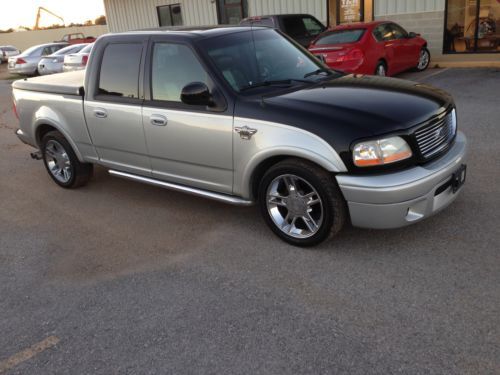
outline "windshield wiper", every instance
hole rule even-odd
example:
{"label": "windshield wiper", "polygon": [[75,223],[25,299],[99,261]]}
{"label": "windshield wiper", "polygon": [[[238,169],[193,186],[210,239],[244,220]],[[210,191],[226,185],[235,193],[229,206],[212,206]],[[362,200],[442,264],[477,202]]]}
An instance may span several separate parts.
{"label": "windshield wiper", "polygon": [[320,74],[321,73],[327,73],[327,75],[331,75],[331,71],[328,69],[324,68],[320,68],[312,72],[305,74],[303,78],[306,78],[311,76]]}
{"label": "windshield wiper", "polygon": [[267,80],[250,85],[240,88],[240,92],[259,87],[269,86],[276,85],[290,85],[294,82],[309,83],[313,83],[312,81],[303,79],[285,79],[281,80]]}

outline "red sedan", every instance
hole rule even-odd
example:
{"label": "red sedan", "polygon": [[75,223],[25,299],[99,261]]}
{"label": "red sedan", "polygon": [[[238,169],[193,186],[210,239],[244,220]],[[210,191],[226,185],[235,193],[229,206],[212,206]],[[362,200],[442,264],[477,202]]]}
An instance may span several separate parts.
{"label": "red sedan", "polygon": [[376,21],[367,23],[356,23],[338,26],[323,33],[310,43],[309,51],[322,58],[329,67],[351,73],[385,75],[391,76],[403,71],[411,69],[422,71],[428,67],[430,62],[430,56],[426,40],[413,32],[409,33],[396,23],[385,21]]}

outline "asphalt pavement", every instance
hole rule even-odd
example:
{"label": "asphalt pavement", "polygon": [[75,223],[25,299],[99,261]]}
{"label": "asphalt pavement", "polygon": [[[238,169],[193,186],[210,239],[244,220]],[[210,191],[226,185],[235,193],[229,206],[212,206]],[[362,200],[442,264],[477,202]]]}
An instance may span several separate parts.
{"label": "asphalt pavement", "polygon": [[460,197],[445,211],[419,224],[397,230],[375,231],[347,227],[337,238],[313,249],[294,248],[281,241],[267,229],[256,208],[240,208],[111,177],[99,167],[88,186],[75,190],[62,190],[51,181],[41,162],[30,159],[29,148],[15,138],[16,119],[12,116],[10,82],[0,80],[0,371],[9,374],[456,374],[500,374],[500,70],[489,69],[445,69],[401,76],[431,84],[453,93],[457,104],[459,127],[469,138],[468,177]]}

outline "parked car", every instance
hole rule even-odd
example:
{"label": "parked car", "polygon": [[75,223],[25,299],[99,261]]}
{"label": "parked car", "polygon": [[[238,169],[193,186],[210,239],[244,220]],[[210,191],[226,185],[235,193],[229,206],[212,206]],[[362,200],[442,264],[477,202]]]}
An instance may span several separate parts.
{"label": "parked car", "polygon": [[91,43],[95,42],[96,38],[91,36],[86,37],[83,33],[68,33],[70,34],[65,34],[60,41],[66,42],[70,44],[74,44]]}
{"label": "parked car", "polygon": [[8,58],[8,71],[13,74],[36,75],[38,71],[38,62],[44,57],[52,54],[62,48],[68,45],[67,43],[50,43],[46,44],[38,45],[29,48],[19,55]]}
{"label": "parked car", "polygon": [[13,46],[0,46],[0,64],[4,62],[7,62],[9,57],[15,56],[20,54],[22,52]]}
{"label": "parked car", "polygon": [[283,14],[281,15],[272,15],[249,17],[240,22],[240,26],[260,26],[274,28],[279,30],[286,34],[306,48],[311,44],[309,43],[327,28],[313,16],[308,14]]}
{"label": "parked car", "polygon": [[42,58],[38,64],[38,73],[41,75],[45,75],[50,74],[59,73],[63,71],[63,65],[65,56],[69,54],[77,53],[90,44],[87,43],[78,44],[70,45],[61,49],[50,55]]}
{"label": "parked car", "polygon": [[14,81],[13,87],[14,108],[19,118],[18,138],[39,150],[32,155],[42,159],[51,178],[62,188],[75,188],[89,181],[94,163],[106,167],[115,176],[239,205],[259,204],[266,223],[283,240],[298,246],[314,245],[337,233],[349,217],[354,226],[373,228],[395,228],[415,223],[441,210],[457,198],[465,179],[466,138],[457,128],[455,105],[451,96],[442,90],[415,82],[363,75],[347,75],[327,69],[315,58],[275,30],[267,28],[231,27],[192,31],[167,31],[133,32],[106,35],[96,41],[86,71]]}
{"label": "parked car", "polygon": [[321,34],[309,45],[309,51],[321,58],[329,67],[351,73],[386,75],[391,76],[406,70],[413,69],[420,71],[426,70],[430,63],[430,53],[428,49],[426,40],[413,32],[409,33],[396,23],[384,21],[374,21],[374,22],[340,25]]}
{"label": "parked car", "polygon": [[65,72],[85,69],[88,61],[89,56],[93,46],[93,44],[89,44],[77,53],[73,53],[65,55],[63,65],[63,71]]}

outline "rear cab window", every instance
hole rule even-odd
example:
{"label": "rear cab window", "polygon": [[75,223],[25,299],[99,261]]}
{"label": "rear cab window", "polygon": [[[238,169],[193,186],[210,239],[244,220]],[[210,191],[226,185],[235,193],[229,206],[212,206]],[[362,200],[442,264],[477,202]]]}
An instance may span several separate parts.
{"label": "rear cab window", "polygon": [[344,30],[339,30],[328,32],[323,35],[316,40],[315,45],[329,45],[334,44],[355,43],[360,41],[367,29],[346,29]]}
{"label": "rear cab window", "polygon": [[312,17],[308,16],[286,16],[282,18],[282,22],[285,33],[295,38],[300,37],[316,36],[323,32],[324,28],[322,24],[318,21]]}
{"label": "rear cab window", "polygon": [[139,92],[138,88],[140,65],[142,53],[142,43],[110,43],[105,47],[101,63],[99,76],[97,93],[99,97],[106,97],[139,99]]}

